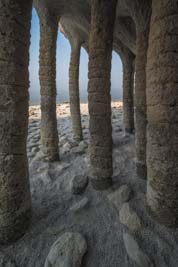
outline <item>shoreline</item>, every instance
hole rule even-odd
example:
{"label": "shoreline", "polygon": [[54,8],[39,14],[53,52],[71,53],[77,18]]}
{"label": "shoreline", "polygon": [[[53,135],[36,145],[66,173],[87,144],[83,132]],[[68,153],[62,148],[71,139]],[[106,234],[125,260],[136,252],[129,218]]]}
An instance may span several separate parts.
{"label": "shoreline", "polygon": [[[60,103],[56,105],[56,110],[57,118],[62,117],[69,117],[71,116],[70,111],[70,106],[69,102],[64,102],[66,103]],[[41,117],[41,113],[40,104],[36,105],[29,105],[29,119],[40,119]],[[88,115],[88,102],[81,102],[80,105],[81,115],[85,115],[84,116]],[[123,107],[123,102],[121,101],[112,101],[111,104],[112,109],[122,109]]]}
{"label": "shoreline", "polygon": [[[71,102],[69,101],[65,101],[61,102],[57,101],[56,103],[57,107],[59,105],[69,104]],[[29,102],[29,106],[40,106],[40,102],[37,103]],[[114,102],[112,103],[118,102],[122,102],[123,104],[123,100],[121,99],[117,99],[119,100],[112,100],[111,103]],[[87,104],[88,102],[88,100],[84,101],[81,101],[80,104]]]}

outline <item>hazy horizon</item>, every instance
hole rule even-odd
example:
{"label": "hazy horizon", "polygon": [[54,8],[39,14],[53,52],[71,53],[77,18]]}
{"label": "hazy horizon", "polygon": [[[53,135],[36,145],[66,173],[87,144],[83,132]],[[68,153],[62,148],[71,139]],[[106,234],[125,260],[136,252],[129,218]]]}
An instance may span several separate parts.
{"label": "hazy horizon", "polygon": [[[30,64],[29,68],[30,78],[30,87],[29,91],[30,97],[30,104],[40,104],[40,97],[39,72],[39,52],[40,32],[39,19],[35,9],[33,9],[32,16],[31,35],[30,58]],[[70,54],[71,50],[69,42],[63,35],[60,31],[58,35],[57,46],[56,66],[57,72],[56,78],[57,88],[57,102],[64,102],[69,101],[69,90],[68,86],[69,82],[68,74],[69,70]],[[111,96],[113,100],[122,100],[122,63],[119,56],[113,51],[112,58],[111,86]],[[82,47],[81,51],[80,66],[80,76],[79,80],[80,86],[80,96],[81,102],[87,102],[88,70],[88,54]]]}

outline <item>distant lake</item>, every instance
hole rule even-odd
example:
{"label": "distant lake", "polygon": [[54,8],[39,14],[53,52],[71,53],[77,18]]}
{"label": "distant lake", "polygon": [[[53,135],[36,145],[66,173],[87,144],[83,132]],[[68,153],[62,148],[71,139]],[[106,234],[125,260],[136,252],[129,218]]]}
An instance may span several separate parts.
{"label": "distant lake", "polygon": [[[30,89],[30,104],[32,105],[36,105],[40,104],[40,95],[39,90],[35,91],[35,90]],[[69,102],[69,97],[68,90],[64,90],[64,89],[60,91],[58,89],[57,99],[57,103]],[[120,89],[112,88],[111,90],[111,94],[112,100],[116,101],[118,100],[122,100],[122,90]],[[88,100],[88,94],[86,90],[81,90],[80,93],[80,98],[81,102],[87,102]]]}

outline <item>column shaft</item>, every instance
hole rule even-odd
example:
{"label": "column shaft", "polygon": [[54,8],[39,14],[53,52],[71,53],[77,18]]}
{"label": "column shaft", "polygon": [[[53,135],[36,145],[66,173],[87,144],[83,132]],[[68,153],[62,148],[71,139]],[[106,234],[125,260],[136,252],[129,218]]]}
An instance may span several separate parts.
{"label": "column shaft", "polygon": [[89,90],[88,88],[90,123],[90,152],[91,174],[93,186],[97,189],[106,189],[111,183],[111,179],[113,171],[112,164],[112,137],[111,114],[110,78],[111,74],[111,63],[113,39],[113,35],[117,0],[110,0],[112,1],[105,0],[101,1],[99,0],[92,0],[91,2],[92,6],[91,17],[92,15],[89,50]]}
{"label": "column shaft", "polygon": [[177,1],[172,0],[168,1],[162,0],[153,0],[153,10],[151,22],[148,56],[147,73],[147,117],[148,121],[147,132],[147,160],[148,174],[147,197],[148,204],[156,217],[161,223],[170,226],[178,226],[178,10]]}
{"label": "column shaft", "polygon": [[82,134],[81,116],[80,109],[80,103],[79,84],[79,75],[80,55],[80,51],[81,47],[80,43],[76,42],[75,44],[71,44],[71,55],[69,73],[69,87],[70,103],[70,107],[72,122],[73,136],[75,141],[80,141],[83,139]]}
{"label": "column shaft", "polygon": [[148,39],[149,30],[142,31],[137,31],[136,55],[136,63],[135,68],[136,66],[135,83],[135,93],[134,97],[135,113],[135,139],[136,151],[137,163],[136,161],[137,172],[138,176],[144,179],[146,179],[147,175],[146,160],[146,119],[147,121],[146,114],[146,65],[147,61]]}
{"label": "column shaft", "polygon": [[29,75],[28,71],[29,59],[30,28],[32,1],[10,0],[0,0],[0,95],[1,93],[0,102],[0,243],[12,242],[21,237],[25,232],[29,224],[31,215],[31,202],[28,172],[28,163],[26,150],[26,146],[28,127],[28,99]]}
{"label": "column shaft", "polygon": [[133,133],[134,129],[134,106],[133,101],[134,81],[134,69],[135,71],[134,64],[134,56],[132,55],[125,55],[123,61],[123,104],[124,120],[123,118],[125,131],[127,133]]}
{"label": "column shaft", "polygon": [[41,21],[40,26],[40,73],[39,71],[40,76],[41,96],[41,135],[42,149],[46,157],[50,161],[55,161],[59,160],[58,135],[57,125],[56,110],[56,46],[58,29],[57,25],[53,25],[50,21],[46,20],[47,21]]}

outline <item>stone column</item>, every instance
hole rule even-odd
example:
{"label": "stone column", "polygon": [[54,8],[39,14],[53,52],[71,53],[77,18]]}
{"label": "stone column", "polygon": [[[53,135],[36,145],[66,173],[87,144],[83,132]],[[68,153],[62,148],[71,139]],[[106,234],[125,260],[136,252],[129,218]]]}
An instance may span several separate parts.
{"label": "stone column", "polygon": [[168,1],[162,0],[153,0],[153,10],[150,29],[150,33],[147,68],[147,117],[148,121],[147,132],[147,160],[148,174],[147,197],[148,204],[156,217],[160,222],[168,226],[178,226],[178,59],[178,8],[177,1],[172,0]]}
{"label": "stone column", "polygon": [[111,114],[110,80],[111,72],[111,62],[115,16],[117,0],[102,0],[104,1],[96,0],[91,0],[91,27],[89,49],[89,86],[88,93],[90,121],[90,153],[91,175],[91,180],[94,188],[100,190],[108,188],[111,184],[111,179],[113,171],[112,164],[112,137]]}
{"label": "stone column", "polygon": [[28,93],[29,81],[28,67],[29,63],[30,24],[31,19],[32,1],[10,0],[0,0],[0,87],[0,170],[0,244],[9,243],[14,241],[21,237],[25,232],[30,223],[31,211],[31,202],[28,172],[28,163],[26,150],[26,146],[28,127],[28,101],[29,97]]}
{"label": "stone column", "polygon": [[124,55],[123,56],[123,61],[122,59],[123,65],[123,105],[124,117],[123,119],[125,131],[127,133],[133,133],[134,129],[134,106],[133,102],[134,82],[134,75],[135,67],[134,60],[134,56],[132,53],[128,53]]}
{"label": "stone column", "polygon": [[80,107],[80,103],[79,84],[79,75],[80,55],[81,43],[77,40],[73,40],[69,43],[71,43],[71,55],[69,73],[69,86],[70,104],[70,108],[72,121],[73,135],[75,141],[79,142],[83,139],[82,132],[81,118]]}
{"label": "stone column", "polygon": [[135,113],[135,137],[136,153],[137,161],[136,163],[137,173],[140,178],[146,179],[147,175],[146,158],[146,125],[147,121],[146,114],[146,67],[147,59],[148,39],[149,31],[148,27],[144,30],[143,30],[138,27],[137,28],[137,32],[136,53],[136,61],[135,68],[136,66],[135,83],[135,93],[134,97]]}
{"label": "stone column", "polygon": [[135,137],[136,155],[137,159],[136,163],[137,175],[141,178],[146,179],[147,175],[146,158],[146,126],[147,122],[146,109],[146,67],[147,59],[148,41],[150,21],[151,11],[151,1],[133,0],[132,1],[128,0],[123,0],[127,6],[129,12],[130,10],[130,15],[134,21],[136,26],[136,49],[135,72],[135,92],[134,96],[135,116]]}
{"label": "stone column", "polygon": [[57,22],[56,24],[52,24],[49,19],[45,18],[40,20],[40,69],[39,73],[40,77],[41,95],[41,134],[42,150],[46,157],[50,161],[59,161],[58,134],[57,126],[56,109],[56,48],[58,29]]}

